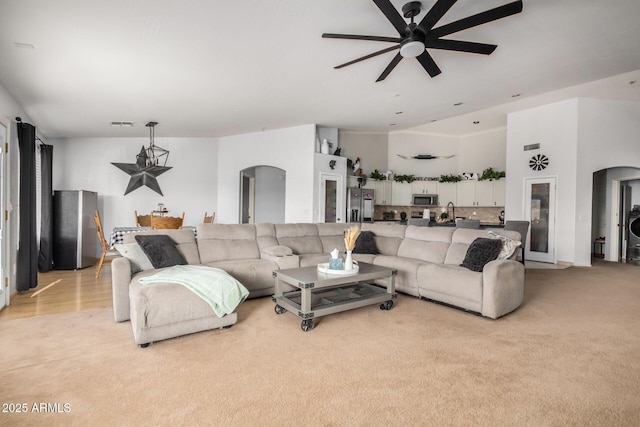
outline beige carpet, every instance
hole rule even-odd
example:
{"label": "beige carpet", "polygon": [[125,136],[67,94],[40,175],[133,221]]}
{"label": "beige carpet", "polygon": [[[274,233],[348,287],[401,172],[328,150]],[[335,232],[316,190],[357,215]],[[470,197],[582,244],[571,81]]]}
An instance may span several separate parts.
{"label": "beige carpet", "polygon": [[[250,300],[239,308],[239,323],[228,330],[211,331],[160,342],[142,350],[134,345],[129,323],[115,324],[110,308],[0,322],[0,402],[28,404],[29,413],[0,413],[0,425],[231,425],[326,426],[357,425],[618,426],[640,425],[640,267],[602,262],[591,268],[526,271],[526,301],[521,308],[496,322],[401,294],[391,312],[368,307],[319,319],[314,330],[302,333],[299,320],[291,314],[275,315],[270,298]],[[33,403],[59,404],[59,412],[33,413]]]}

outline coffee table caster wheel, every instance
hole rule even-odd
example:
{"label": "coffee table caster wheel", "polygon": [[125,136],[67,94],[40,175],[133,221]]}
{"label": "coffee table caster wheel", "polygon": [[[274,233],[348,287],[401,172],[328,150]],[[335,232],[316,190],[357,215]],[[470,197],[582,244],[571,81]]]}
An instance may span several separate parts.
{"label": "coffee table caster wheel", "polygon": [[301,329],[305,332],[306,332],[314,328],[314,320],[312,319],[306,319],[301,322]]}
{"label": "coffee table caster wheel", "polygon": [[391,310],[393,306],[393,302],[392,299],[381,304],[379,307],[382,310]]}
{"label": "coffee table caster wheel", "polygon": [[286,309],[283,307],[277,304],[276,304],[274,308],[276,314],[280,315],[286,312]]}

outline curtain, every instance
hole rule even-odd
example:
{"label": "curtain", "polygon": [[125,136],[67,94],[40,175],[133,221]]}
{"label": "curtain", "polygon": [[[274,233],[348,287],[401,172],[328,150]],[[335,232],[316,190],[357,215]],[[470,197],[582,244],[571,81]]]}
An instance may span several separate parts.
{"label": "curtain", "polygon": [[26,291],[37,286],[38,253],[36,235],[36,196],[35,145],[35,127],[26,123],[18,123],[17,128],[18,132],[19,160],[20,171],[19,178],[19,224],[16,284],[16,291]]}
{"label": "curtain", "polygon": [[42,144],[40,147],[40,152],[41,160],[40,165],[41,171],[40,175],[41,183],[41,212],[40,239],[38,263],[38,269],[41,273],[53,270],[53,237],[52,204],[52,166],[53,146]]}

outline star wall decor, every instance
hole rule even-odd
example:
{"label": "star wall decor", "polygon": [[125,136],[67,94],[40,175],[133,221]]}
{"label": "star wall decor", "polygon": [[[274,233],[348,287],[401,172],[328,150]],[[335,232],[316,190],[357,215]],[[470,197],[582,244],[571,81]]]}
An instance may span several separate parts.
{"label": "star wall decor", "polygon": [[112,164],[131,176],[127,187],[124,194],[125,195],[145,185],[162,196],[163,194],[157,181],[157,177],[163,173],[171,169],[173,167],[159,166],[154,164],[148,165],[148,160],[147,151],[143,146],[140,152],[136,157],[136,163],[129,164],[127,163],[116,163],[112,162]]}

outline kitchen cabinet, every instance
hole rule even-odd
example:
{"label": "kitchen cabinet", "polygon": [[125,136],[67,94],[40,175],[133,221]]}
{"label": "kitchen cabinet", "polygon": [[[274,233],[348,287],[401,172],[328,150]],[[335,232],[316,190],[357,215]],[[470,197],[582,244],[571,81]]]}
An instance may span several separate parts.
{"label": "kitchen cabinet", "polygon": [[494,185],[493,198],[493,206],[505,206],[506,183],[506,179],[498,179],[500,180],[493,181]]}
{"label": "kitchen cabinet", "polygon": [[392,200],[392,184],[390,181],[382,180],[384,181],[370,180],[373,181],[374,191],[375,189],[374,200],[376,205],[390,205]]}
{"label": "kitchen cabinet", "polygon": [[504,180],[496,181],[462,181],[457,183],[457,201],[456,206],[467,207],[477,206],[481,207],[504,206],[504,190],[505,192]]}
{"label": "kitchen cabinet", "polygon": [[446,206],[449,202],[453,202],[454,205],[458,206],[457,197],[457,183],[445,183],[439,182],[437,187],[438,191],[438,204],[441,206]]}
{"label": "kitchen cabinet", "polygon": [[438,181],[414,181],[411,185],[412,189],[411,194],[438,194]]}
{"label": "kitchen cabinet", "polygon": [[396,182],[392,182],[391,187],[391,204],[394,205],[407,206],[411,205],[412,201],[412,184]]}

